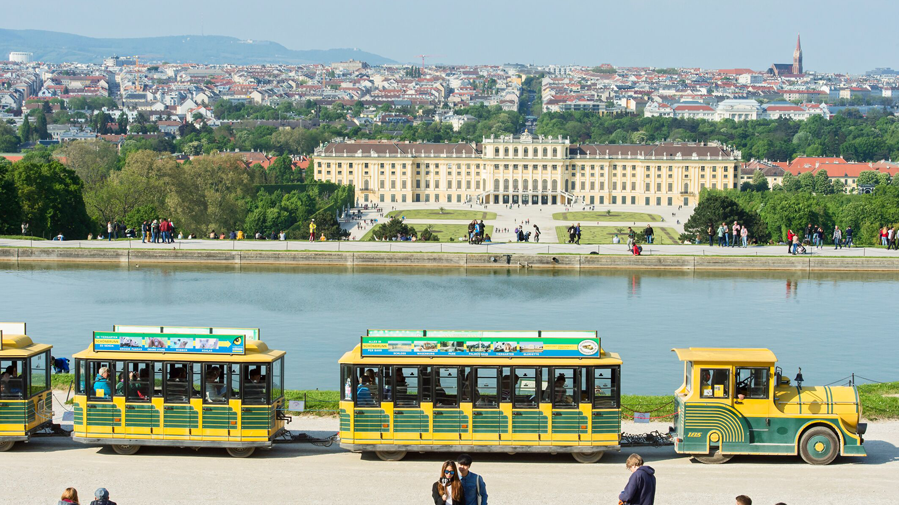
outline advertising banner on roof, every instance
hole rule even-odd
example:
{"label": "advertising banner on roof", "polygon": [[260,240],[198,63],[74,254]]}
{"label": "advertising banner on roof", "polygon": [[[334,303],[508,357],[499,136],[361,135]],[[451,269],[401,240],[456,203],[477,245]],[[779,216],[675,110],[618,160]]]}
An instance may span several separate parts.
{"label": "advertising banner on roof", "polygon": [[589,357],[599,357],[601,350],[599,337],[593,332],[545,332],[547,336],[542,335],[540,331],[479,331],[457,330],[427,330],[419,332],[422,336],[407,336],[400,330],[394,334],[389,330],[378,330],[378,336],[372,336],[373,331],[361,339],[361,357],[533,357],[559,358],[566,357],[580,358]]}
{"label": "advertising banner on roof", "polygon": [[113,331],[119,332],[142,333],[186,334],[209,335],[244,335],[246,340],[260,340],[260,330],[256,328],[205,327],[179,326],[156,326],[134,325],[114,325]]}
{"label": "advertising banner on roof", "polygon": [[146,333],[122,332],[94,332],[93,348],[94,352],[143,352],[176,353],[221,354],[241,355],[245,354],[245,335],[217,335],[177,334],[172,333],[155,335]]}

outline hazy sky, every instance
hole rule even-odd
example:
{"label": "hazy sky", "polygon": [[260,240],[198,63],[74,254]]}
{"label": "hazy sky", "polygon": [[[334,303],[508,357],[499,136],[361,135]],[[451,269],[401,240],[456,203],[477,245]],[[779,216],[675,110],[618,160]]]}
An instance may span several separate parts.
{"label": "hazy sky", "polygon": [[805,69],[821,71],[860,72],[876,67],[899,67],[899,40],[891,34],[899,5],[896,0],[614,0],[519,0],[513,1],[475,0],[322,0],[316,1],[298,0],[87,0],[42,0],[39,16],[33,8],[5,8],[0,27],[15,29],[44,29],[97,37],[136,37],[203,33],[274,41],[293,49],[318,49],[355,47],[403,62],[419,61],[417,54],[443,55],[427,60],[431,63],[497,64],[502,63],[610,64],[628,66],[688,66],[765,69],[772,63],[791,63],[797,33],[801,33]]}

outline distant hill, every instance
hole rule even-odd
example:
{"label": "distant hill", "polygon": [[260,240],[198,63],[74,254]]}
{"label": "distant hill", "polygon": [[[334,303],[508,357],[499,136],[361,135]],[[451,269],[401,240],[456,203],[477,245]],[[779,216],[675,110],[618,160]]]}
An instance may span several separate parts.
{"label": "distant hill", "polygon": [[243,64],[295,64],[328,63],[353,59],[376,65],[396,62],[382,56],[354,49],[292,50],[271,41],[247,41],[225,36],[175,36],[140,38],[94,38],[52,31],[0,29],[0,60],[5,60],[12,51],[33,52],[33,60],[54,63],[70,62],[101,63],[104,58],[114,55],[125,56],[137,55],[147,61],[164,61],[172,63]]}

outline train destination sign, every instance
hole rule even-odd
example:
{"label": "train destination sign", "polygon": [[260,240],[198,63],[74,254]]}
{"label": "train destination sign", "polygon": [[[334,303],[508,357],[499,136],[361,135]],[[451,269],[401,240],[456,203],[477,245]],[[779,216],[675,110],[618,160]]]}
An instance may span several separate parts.
{"label": "train destination sign", "polygon": [[118,332],[141,333],[185,334],[208,335],[244,335],[247,340],[260,340],[260,330],[256,328],[207,327],[177,326],[157,326],[135,325],[113,325],[113,331]]}
{"label": "train destination sign", "polygon": [[246,336],[241,334],[233,335],[208,335],[166,333],[168,334],[155,334],[131,332],[117,332],[94,332],[93,349],[96,352],[108,351],[113,352],[145,352],[178,353],[223,354],[241,355],[245,354],[245,348]]}
{"label": "train destination sign", "polygon": [[417,357],[421,356],[444,357],[545,357],[549,358],[568,357],[599,357],[601,352],[600,339],[595,331],[483,331],[461,330],[369,330],[368,335],[361,338],[361,357]]}

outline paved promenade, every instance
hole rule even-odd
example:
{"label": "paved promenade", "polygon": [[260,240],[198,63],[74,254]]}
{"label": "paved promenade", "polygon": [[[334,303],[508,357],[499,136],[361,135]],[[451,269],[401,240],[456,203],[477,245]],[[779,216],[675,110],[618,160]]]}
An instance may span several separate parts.
{"label": "paved promenade", "polygon": [[[237,241],[225,240],[176,240],[174,244],[145,244],[138,240],[126,240],[110,241],[103,240],[83,241],[38,241],[11,239],[0,239],[0,247],[52,249],[56,248],[91,249],[169,250],[256,251],[298,251],[349,252],[399,252],[521,254],[529,255],[544,254],[576,254],[631,255],[625,244],[579,245],[552,243],[498,243],[475,245],[463,243],[391,242],[328,241],[324,242],[248,240]],[[710,247],[706,245],[644,245],[643,255],[709,256],[787,256],[785,245],[772,246],[734,247]],[[856,257],[899,258],[899,252],[883,248],[859,247],[836,249],[826,246],[820,249],[810,248],[805,257]]]}

